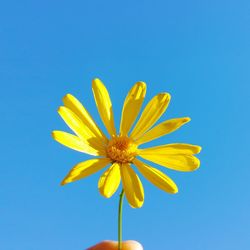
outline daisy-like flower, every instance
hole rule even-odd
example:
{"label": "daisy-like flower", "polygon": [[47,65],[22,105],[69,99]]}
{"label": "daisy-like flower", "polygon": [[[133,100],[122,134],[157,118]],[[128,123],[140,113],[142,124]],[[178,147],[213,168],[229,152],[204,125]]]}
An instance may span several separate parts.
{"label": "daisy-like flower", "polygon": [[58,112],[62,118],[74,133],[72,134],[60,131],[53,131],[52,136],[58,142],[72,149],[91,155],[99,157],[81,162],[74,166],[63,180],[62,185],[84,178],[101,170],[109,166],[100,177],[98,184],[99,191],[104,197],[109,198],[115,193],[121,182],[127,199],[130,205],[135,208],[142,207],[144,200],[144,192],[142,184],[138,176],[131,166],[133,164],[144,177],[157,187],[169,193],[173,194],[178,192],[178,188],[172,179],[159,170],[138,159],[140,157],[146,160],[177,171],[192,171],[197,169],[200,164],[199,159],[194,156],[200,152],[201,146],[181,143],[168,144],[147,148],[141,148],[142,144],[152,141],[176,130],[186,123],[190,121],[190,117],[177,118],[164,121],[153,127],[168,107],[170,100],[170,95],[167,93],[161,93],[153,97],[146,106],[132,130],[130,131],[139,113],[146,94],[146,84],[143,82],[137,82],[130,90],[124,102],[121,118],[120,127],[120,131],[117,133],[115,126],[111,100],[108,92],[104,85],[99,79],[95,79],[92,84],[92,88],[96,105],[102,120],[109,134],[108,137],[103,133],[83,105],[71,94],[68,94],[63,98],[64,106],[59,107]]}

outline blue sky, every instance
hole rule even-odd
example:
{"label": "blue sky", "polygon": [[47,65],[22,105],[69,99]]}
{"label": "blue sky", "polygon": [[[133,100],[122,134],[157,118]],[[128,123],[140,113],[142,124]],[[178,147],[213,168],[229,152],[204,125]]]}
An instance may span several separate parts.
{"label": "blue sky", "polygon": [[248,159],[250,152],[249,147],[250,53],[250,1],[124,1],[1,1],[0,6],[0,70],[1,134],[0,231],[1,250],[55,250],[84,249],[97,242],[106,239],[116,239],[118,193],[111,199],[105,199],[99,195],[97,188],[98,174],[73,184],[62,187],[58,184],[73,165],[89,157],[63,147],[52,140],[50,133],[53,129],[68,130],[55,110],[62,104],[61,97],[70,92],[79,98],[100,124],[100,119],[96,110],[91,90],[91,79],[100,77],[108,88],[113,102],[116,121],[118,126],[123,101],[130,87],[137,81],[145,81],[148,85],[146,101],[159,92],[169,92],[172,96],[171,104],[161,120],[189,115],[193,120],[180,130],[156,142],[161,143],[182,142],[200,144],[204,148],[200,156],[202,168],[192,173],[181,173],[161,168],[177,182],[180,192],[173,196],[157,189],[144,179],[145,201],[142,209],[132,209],[125,201],[124,210],[124,239],[134,239],[140,241],[146,250],[162,249],[181,250],[222,250],[249,249],[250,241],[250,204],[249,187],[250,171]]}

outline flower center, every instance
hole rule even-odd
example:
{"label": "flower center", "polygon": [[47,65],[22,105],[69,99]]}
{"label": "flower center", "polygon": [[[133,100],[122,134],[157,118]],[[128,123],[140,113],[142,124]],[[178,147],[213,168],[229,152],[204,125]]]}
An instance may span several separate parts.
{"label": "flower center", "polygon": [[109,141],[107,148],[106,149],[107,155],[113,162],[126,163],[132,162],[132,161],[137,154],[137,145],[133,143],[133,141],[129,138],[125,136],[121,136],[113,138]]}

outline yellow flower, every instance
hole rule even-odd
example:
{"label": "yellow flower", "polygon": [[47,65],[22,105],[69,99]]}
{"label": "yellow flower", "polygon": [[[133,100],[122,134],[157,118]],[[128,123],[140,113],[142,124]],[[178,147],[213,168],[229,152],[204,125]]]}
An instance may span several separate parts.
{"label": "yellow flower", "polygon": [[109,134],[109,138],[104,134],[95,122],[83,105],[73,96],[68,94],[63,98],[64,106],[60,107],[58,111],[60,115],[75,135],[60,131],[53,131],[52,136],[58,142],[72,149],[91,155],[100,157],[81,162],[73,167],[61,184],[63,185],[86,177],[99,171],[111,164],[104,172],[99,179],[98,186],[100,193],[107,198],[111,197],[116,191],[121,181],[125,192],[126,197],[130,205],[135,208],[142,207],[144,200],[144,192],[142,184],[138,176],[132,168],[131,164],[135,165],[139,172],[153,184],[159,188],[169,193],[177,193],[178,189],[175,183],[166,174],[138,159],[138,156],[149,161],[174,170],[181,171],[192,171],[198,169],[200,162],[194,155],[200,152],[201,147],[194,145],[179,143],[164,145],[142,149],[140,146],[145,143],[170,133],[176,130],[183,125],[191,120],[187,117],[166,120],[152,128],[168,107],[170,100],[170,95],[167,93],[161,93],[152,98],[146,106],[139,119],[129,134],[129,132],[139,113],[146,93],[146,84],[143,82],[138,82],[132,87],[127,96],[124,103],[121,117],[120,128],[120,132],[117,133],[114,122],[114,117],[111,100],[108,92],[104,85],[99,79],[94,79],[92,86],[95,101],[101,118]]}

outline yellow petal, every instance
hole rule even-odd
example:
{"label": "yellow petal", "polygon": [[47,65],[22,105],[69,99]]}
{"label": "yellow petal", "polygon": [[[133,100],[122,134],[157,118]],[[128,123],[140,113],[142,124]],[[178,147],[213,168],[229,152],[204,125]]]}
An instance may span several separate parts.
{"label": "yellow petal", "polygon": [[141,137],[147,130],[153,126],[165,111],[169,103],[171,96],[167,93],[160,93],[151,99],[151,100],[147,105],[141,115],[130,136],[135,140]]}
{"label": "yellow petal", "polygon": [[165,121],[154,127],[143,135],[142,136],[142,137],[135,141],[139,145],[153,140],[170,133],[176,130],[180,127],[191,120],[190,119],[189,117],[185,117],[183,118],[177,118]]}
{"label": "yellow petal", "polygon": [[120,173],[120,167],[118,163],[114,163],[111,167],[106,170],[100,178],[98,183],[98,187],[100,192],[104,197],[109,198],[114,194],[119,186],[121,178]]}
{"label": "yellow petal", "polygon": [[158,154],[146,154],[144,155],[140,154],[140,158],[141,157],[145,159],[173,170],[187,172],[196,170],[199,167],[200,163],[199,159],[192,155],[174,155],[168,154],[170,155]]}
{"label": "yellow petal", "polygon": [[93,148],[99,150],[97,151],[103,152],[105,151],[105,147],[102,143],[99,138],[97,138],[93,132],[81,121],[79,117],[74,114],[71,110],[65,107],[60,107],[58,110],[58,112],[62,118],[66,123],[73,131],[78,136],[87,144]]}
{"label": "yellow petal", "polygon": [[105,144],[107,144],[108,140],[104,134],[95,122],[89,113],[85,108],[80,102],[79,100],[72,95],[71,94],[67,94],[63,99],[64,105],[76,114],[81,120],[93,133],[98,138]]}
{"label": "yellow petal", "polygon": [[180,143],[173,143],[175,144],[170,144],[162,145],[154,147],[142,149],[139,149],[139,154],[141,155],[145,155],[149,154],[149,155],[153,154],[161,156],[167,155],[171,155],[190,154],[197,154],[201,151],[201,147],[197,145],[188,144]]}
{"label": "yellow petal", "polygon": [[138,208],[142,206],[144,201],[144,192],[142,184],[139,178],[130,166],[129,164],[122,164],[120,168],[121,172],[121,176],[122,182],[124,189],[126,197],[130,205],[134,208]]}
{"label": "yellow petal", "polygon": [[95,173],[102,169],[110,163],[110,159],[106,158],[96,158],[98,159],[93,159],[89,160],[79,163],[73,167],[61,183],[61,185],[63,185],[79,180]]}
{"label": "yellow petal", "polygon": [[114,117],[113,112],[112,105],[109,94],[106,88],[102,82],[98,79],[94,79],[92,83],[92,88],[94,96],[98,111],[103,122],[107,130],[111,136],[115,136],[116,135],[116,131],[114,121]]}
{"label": "yellow petal", "polygon": [[92,155],[99,156],[97,155],[102,155],[101,152],[98,151],[92,148],[78,137],[74,135],[61,131],[53,131],[52,134],[53,139],[65,146],[80,152],[86,153]]}
{"label": "yellow petal", "polygon": [[122,136],[124,136],[128,133],[136,118],[140,111],[141,106],[143,102],[146,92],[146,84],[143,82],[137,82],[131,89],[128,94],[124,102],[121,119],[120,128],[120,132]]}
{"label": "yellow petal", "polygon": [[133,163],[137,166],[138,169],[145,178],[149,180],[149,181],[160,189],[161,189],[169,193],[173,194],[178,192],[178,189],[176,185],[171,178],[170,178],[162,172],[157,169],[150,166],[142,162],[137,159],[134,159]]}

